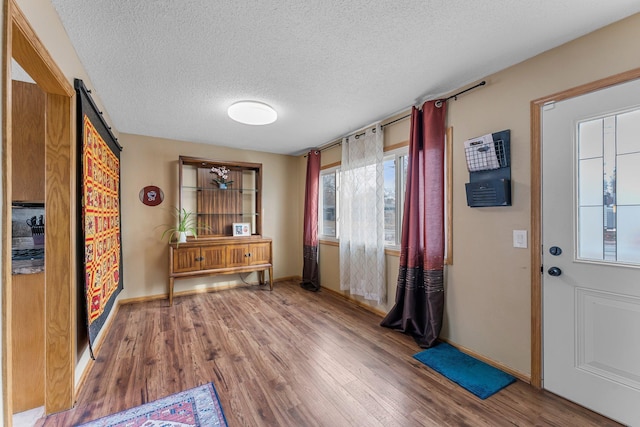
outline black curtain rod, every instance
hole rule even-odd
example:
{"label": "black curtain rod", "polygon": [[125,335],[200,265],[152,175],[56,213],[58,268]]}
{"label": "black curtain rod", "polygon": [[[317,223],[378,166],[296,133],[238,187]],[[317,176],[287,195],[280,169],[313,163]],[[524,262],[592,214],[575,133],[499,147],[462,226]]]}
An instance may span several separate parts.
{"label": "black curtain rod", "polygon": [[[479,87],[486,85],[486,81],[481,81],[481,82],[473,86],[461,91],[446,98],[445,99],[436,101],[436,106],[439,107],[442,105],[442,102],[446,102],[452,99],[457,100],[458,96]],[[381,129],[385,127],[392,124],[405,119],[411,116],[411,114],[407,114],[390,122],[381,125]],[[339,140],[331,144],[321,148],[319,151],[323,151],[327,149],[331,148],[342,143],[342,138]],[[356,139],[365,134],[364,132],[354,135]]]}
{"label": "black curtain rod", "polygon": [[[462,94],[486,84],[486,80],[481,82],[471,87],[457,93],[446,98],[445,99],[436,101],[436,105],[438,106],[442,105],[441,102],[445,102],[451,99],[457,100],[457,97]],[[381,126],[383,128],[387,126],[407,118],[411,116],[411,113],[406,115],[385,124]]]}
{"label": "black curtain rod", "polygon": [[[479,83],[462,91],[459,92],[444,99],[445,102],[451,99],[457,100],[457,97],[462,94],[472,90],[479,87],[486,85],[486,81],[483,81]],[[436,106],[440,106],[441,104],[437,105],[439,101],[436,101]]]}

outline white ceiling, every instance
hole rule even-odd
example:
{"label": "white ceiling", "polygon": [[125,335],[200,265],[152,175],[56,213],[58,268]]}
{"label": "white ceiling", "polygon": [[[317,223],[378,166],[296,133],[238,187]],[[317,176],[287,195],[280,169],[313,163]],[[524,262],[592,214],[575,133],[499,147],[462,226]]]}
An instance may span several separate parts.
{"label": "white ceiling", "polygon": [[[112,1],[51,0],[83,64],[117,131],[284,154],[297,154],[311,147],[317,147],[427,99],[462,88],[492,73],[640,11],[639,0],[377,0],[200,0]],[[225,112],[229,105],[245,98],[270,104],[280,114],[276,123],[265,126],[249,126],[232,121]]]}

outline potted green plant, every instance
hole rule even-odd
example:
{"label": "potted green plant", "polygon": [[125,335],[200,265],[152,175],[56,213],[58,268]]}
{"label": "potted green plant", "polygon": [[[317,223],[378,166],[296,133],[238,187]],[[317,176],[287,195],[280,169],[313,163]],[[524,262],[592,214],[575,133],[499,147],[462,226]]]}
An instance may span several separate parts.
{"label": "potted green plant", "polygon": [[173,214],[177,221],[177,225],[171,225],[163,224],[166,227],[161,237],[163,241],[166,237],[169,244],[175,237],[178,244],[187,242],[187,232],[190,232],[197,240],[197,231],[208,228],[198,224],[197,219],[197,215],[192,212],[190,212],[185,209],[173,208],[172,214]]}

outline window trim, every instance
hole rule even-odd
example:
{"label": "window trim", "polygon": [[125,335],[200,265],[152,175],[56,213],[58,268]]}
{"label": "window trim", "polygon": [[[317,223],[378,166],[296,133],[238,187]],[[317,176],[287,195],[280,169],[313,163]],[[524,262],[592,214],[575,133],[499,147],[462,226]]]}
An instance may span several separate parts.
{"label": "window trim", "polygon": [[445,165],[444,196],[445,200],[444,209],[444,226],[445,230],[444,239],[445,246],[444,261],[444,265],[453,265],[453,127],[447,127],[445,135]]}

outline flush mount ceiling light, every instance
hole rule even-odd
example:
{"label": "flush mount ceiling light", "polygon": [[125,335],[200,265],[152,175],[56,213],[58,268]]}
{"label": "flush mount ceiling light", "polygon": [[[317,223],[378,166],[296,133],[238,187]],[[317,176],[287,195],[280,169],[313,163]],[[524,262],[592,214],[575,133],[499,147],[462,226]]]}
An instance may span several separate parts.
{"label": "flush mount ceiling light", "polygon": [[240,101],[231,105],[228,109],[228,114],[230,118],[241,123],[252,125],[265,125],[275,122],[277,118],[277,113],[273,108],[266,104],[254,101]]}

